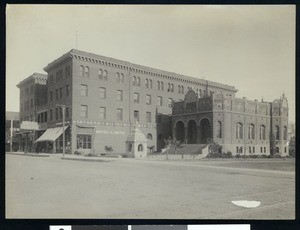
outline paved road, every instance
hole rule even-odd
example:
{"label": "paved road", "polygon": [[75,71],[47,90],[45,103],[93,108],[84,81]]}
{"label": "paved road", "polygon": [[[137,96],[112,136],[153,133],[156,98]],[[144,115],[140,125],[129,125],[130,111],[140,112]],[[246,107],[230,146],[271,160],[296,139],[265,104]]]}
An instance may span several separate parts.
{"label": "paved road", "polygon": [[[115,219],[119,218],[168,219],[281,219],[293,219],[295,212],[295,177],[294,172],[288,172],[269,170],[225,167],[205,162],[182,162],[148,161],[129,159],[113,159],[108,162],[89,162],[65,160],[61,160],[60,156],[40,157],[28,157],[6,154],[6,218],[108,218]],[[232,204],[232,200],[254,200],[262,202],[260,207],[251,209],[240,207]]]}

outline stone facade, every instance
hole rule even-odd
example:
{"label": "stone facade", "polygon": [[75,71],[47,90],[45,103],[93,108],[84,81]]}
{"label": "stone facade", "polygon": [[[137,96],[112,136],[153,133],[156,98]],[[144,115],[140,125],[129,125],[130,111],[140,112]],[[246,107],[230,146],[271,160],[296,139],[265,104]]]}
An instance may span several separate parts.
{"label": "stone facade", "polygon": [[225,95],[221,93],[214,93],[201,97],[192,90],[190,90],[185,97],[184,101],[175,102],[173,108],[172,123],[173,135],[178,139],[183,141],[188,144],[206,144],[209,139],[221,145],[223,152],[231,151],[233,155],[238,154],[270,154],[270,140],[274,134],[275,146],[275,153],[287,156],[288,152],[287,146],[288,108],[287,100],[284,95],[279,99],[269,102],[250,101],[245,98],[229,98]]}
{"label": "stone facade", "polygon": [[[126,139],[133,129],[135,121],[139,121],[139,128],[147,139],[147,146],[153,146],[153,151],[162,149],[164,145],[164,139],[168,139],[174,132],[176,119],[182,120],[182,130],[193,129],[193,132],[182,132],[185,136],[179,138],[185,138],[192,142],[198,141],[205,142],[206,136],[216,133],[216,124],[221,121],[225,136],[219,139],[232,152],[237,144],[241,144],[241,140],[235,140],[234,133],[228,134],[235,128],[233,120],[242,120],[243,124],[248,122],[241,115],[246,113],[256,119],[263,119],[268,128],[270,114],[255,114],[251,115],[251,111],[243,112],[247,108],[255,109],[258,103],[259,111],[270,113],[270,103],[251,102],[244,99],[236,99],[234,94],[238,91],[232,86],[147,67],[87,52],[72,49],[68,52],[50,63],[44,69],[48,74],[43,76],[43,90],[33,89],[38,98],[45,98],[37,106],[29,107],[28,111],[20,110],[20,120],[31,120],[31,115],[36,117],[42,129],[34,135],[36,140],[48,128],[62,126],[62,111],[58,105],[68,105],[65,116],[66,134],[66,147],[68,141],[71,145],[71,153],[81,150],[85,152],[104,153],[104,146],[108,145],[113,147],[114,153],[126,154],[125,144]],[[52,144],[43,146],[47,151],[62,152],[62,138],[60,137]],[[271,123],[275,126],[287,124],[287,118],[280,115]],[[21,101],[20,108],[24,102],[23,91],[29,81],[25,80],[19,83]],[[285,141],[281,141],[280,152],[283,148]],[[272,111],[277,112],[277,103]],[[198,136],[204,140],[197,140]]]}

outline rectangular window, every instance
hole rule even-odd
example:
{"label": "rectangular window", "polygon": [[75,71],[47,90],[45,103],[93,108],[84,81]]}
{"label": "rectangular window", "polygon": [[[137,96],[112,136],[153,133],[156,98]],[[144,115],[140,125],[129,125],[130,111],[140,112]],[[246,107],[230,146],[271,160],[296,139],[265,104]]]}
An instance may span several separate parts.
{"label": "rectangular window", "polygon": [[66,107],[66,118],[70,117],[69,116],[69,107]]}
{"label": "rectangular window", "polygon": [[44,122],[47,122],[47,112],[45,112],[44,115]]}
{"label": "rectangular window", "polygon": [[266,147],[264,147],[264,153],[266,153]]}
{"label": "rectangular window", "polygon": [[135,103],[139,103],[139,94],[138,93],[134,93],[134,101]]}
{"label": "rectangular window", "polygon": [[159,96],[157,98],[157,106],[162,106],[162,98],[163,97]]}
{"label": "rectangular window", "polygon": [[50,101],[53,101],[53,91],[50,91]]}
{"label": "rectangular window", "polygon": [[81,84],[81,96],[88,96],[88,86],[83,84]]}
{"label": "rectangular window", "polygon": [[58,113],[58,108],[56,108],[55,111],[56,115],[55,113],[56,117],[56,120],[58,120],[58,116],[59,118]]}
{"label": "rectangular window", "polygon": [[279,147],[276,147],[276,153],[279,153]]}
{"label": "rectangular window", "polygon": [[123,119],[123,110],[121,109],[117,109],[117,120],[122,121]]}
{"label": "rectangular window", "polygon": [[62,98],[63,92],[63,88],[61,86],[59,90],[60,98]]}
{"label": "rectangular window", "polygon": [[105,99],[106,97],[106,88],[100,87],[99,90],[99,95],[100,99]]}
{"label": "rectangular window", "polygon": [[100,107],[99,112],[99,118],[102,119],[106,119],[106,107]]}
{"label": "rectangular window", "polygon": [[260,147],[261,153],[263,153],[263,147]]}
{"label": "rectangular window", "polygon": [[117,100],[119,101],[123,101],[123,91],[121,90],[117,90]]}
{"label": "rectangular window", "polygon": [[86,105],[81,105],[81,117],[86,118],[87,118],[88,114],[88,106]]}
{"label": "rectangular window", "polygon": [[146,95],[146,104],[149,105],[151,104],[151,95]]}
{"label": "rectangular window", "polygon": [[31,99],[31,108],[33,108],[33,99]]}
{"label": "rectangular window", "polygon": [[151,120],[151,112],[146,112],[146,122],[149,122],[150,124]]}
{"label": "rectangular window", "polygon": [[77,135],[77,149],[91,149],[91,135]]}
{"label": "rectangular window", "polygon": [[253,153],[255,153],[255,147],[253,147]]}
{"label": "rectangular window", "polygon": [[60,118],[61,120],[63,116],[62,115],[62,108],[60,106],[59,111]]}
{"label": "rectangular window", "polygon": [[50,110],[50,121],[54,120],[53,119],[53,112],[51,108]]}
{"label": "rectangular window", "polygon": [[139,121],[139,111],[136,111],[135,109],[134,114],[134,119],[135,121]]}
{"label": "rectangular window", "polygon": [[70,85],[66,85],[66,96],[69,96],[70,91],[69,86]]}
{"label": "rectangular window", "polygon": [[56,100],[58,100],[59,94],[59,89],[56,89]]}
{"label": "rectangular window", "polygon": [[171,107],[172,107],[173,101],[172,97],[171,99],[170,97],[168,100],[168,106]]}

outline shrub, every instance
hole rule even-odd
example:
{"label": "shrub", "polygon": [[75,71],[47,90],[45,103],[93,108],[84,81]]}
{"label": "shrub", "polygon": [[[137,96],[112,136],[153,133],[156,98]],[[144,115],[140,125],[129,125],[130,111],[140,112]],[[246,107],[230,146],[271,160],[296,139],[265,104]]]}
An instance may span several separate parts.
{"label": "shrub", "polygon": [[113,150],[112,146],[105,146],[104,149],[106,152],[106,153],[110,153],[114,151]]}
{"label": "shrub", "polygon": [[82,153],[78,151],[76,151],[75,150],[74,155],[82,155]]}

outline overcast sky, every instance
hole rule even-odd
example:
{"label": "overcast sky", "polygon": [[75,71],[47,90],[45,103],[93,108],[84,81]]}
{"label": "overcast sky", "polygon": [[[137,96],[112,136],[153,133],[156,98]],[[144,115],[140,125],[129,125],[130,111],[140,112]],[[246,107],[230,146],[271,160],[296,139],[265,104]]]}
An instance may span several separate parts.
{"label": "overcast sky", "polygon": [[36,72],[44,73],[43,68],[49,63],[63,54],[76,47],[76,31],[78,31],[77,48],[81,50],[119,59],[155,68],[235,86],[238,90],[237,97],[246,97],[251,100],[264,98],[268,102],[280,97],[284,91],[288,99],[290,121],[295,121],[295,6],[291,5],[247,6],[209,5],[171,6],[95,5],[91,6],[85,5],[8,5],[7,10],[7,34],[6,99],[6,111],[19,111],[19,91],[16,84],[25,78]]}

